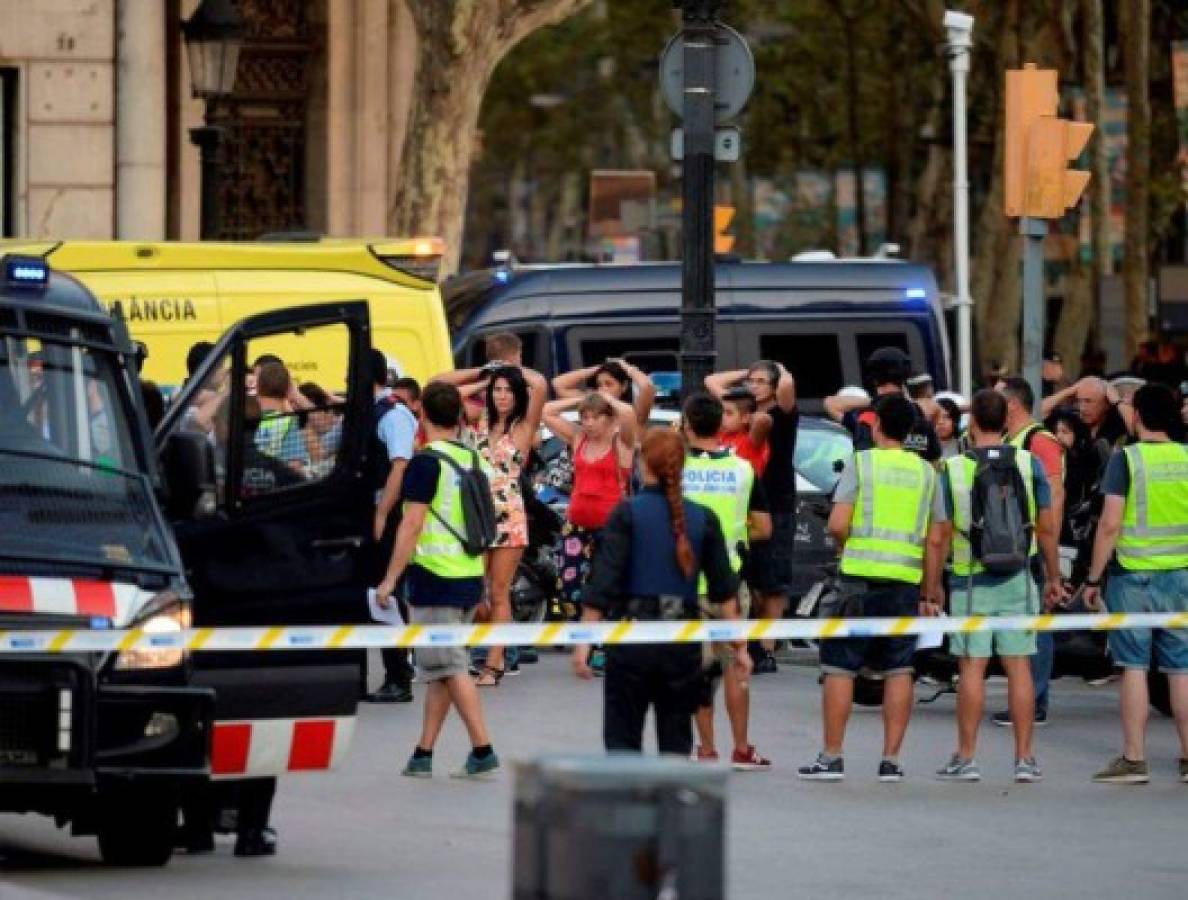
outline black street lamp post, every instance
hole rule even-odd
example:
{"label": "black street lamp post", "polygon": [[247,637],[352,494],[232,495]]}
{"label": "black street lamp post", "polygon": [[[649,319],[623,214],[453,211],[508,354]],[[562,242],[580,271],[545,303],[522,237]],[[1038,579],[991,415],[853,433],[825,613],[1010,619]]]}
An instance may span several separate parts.
{"label": "black street lamp post", "polygon": [[234,87],[240,51],[245,34],[244,20],[232,0],[203,0],[190,18],[181,24],[181,28],[190,68],[192,96],[204,100],[206,105],[203,125],[190,130],[190,141],[199,148],[201,161],[201,216],[200,235],[202,240],[215,240],[221,232],[218,181],[218,151],[224,129],[212,123],[211,114],[215,101],[231,93]]}

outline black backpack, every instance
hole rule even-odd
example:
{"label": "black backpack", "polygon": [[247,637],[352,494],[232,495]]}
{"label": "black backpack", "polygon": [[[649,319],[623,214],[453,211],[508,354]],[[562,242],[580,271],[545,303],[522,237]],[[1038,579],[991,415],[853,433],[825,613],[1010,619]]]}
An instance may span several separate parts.
{"label": "black backpack", "polygon": [[1029,562],[1034,524],[1031,519],[1026,486],[1018,467],[1015,447],[1006,446],[978,449],[967,453],[966,457],[975,461],[976,467],[971,490],[971,524],[969,537],[973,558],[979,561],[987,572],[1003,575],[1015,574],[1025,569]]}
{"label": "black backpack", "polygon": [[497,537],[496,514],[489,481],[480,464],[479,454],[471,449],[472,463],[468,470],[448,455],[430,447],[422,452],[450,466],[458,475],[465,533],[461,534],[430,506],[429,511],[461,544],[467,555],[476,556],[484,552],[493,545]]}

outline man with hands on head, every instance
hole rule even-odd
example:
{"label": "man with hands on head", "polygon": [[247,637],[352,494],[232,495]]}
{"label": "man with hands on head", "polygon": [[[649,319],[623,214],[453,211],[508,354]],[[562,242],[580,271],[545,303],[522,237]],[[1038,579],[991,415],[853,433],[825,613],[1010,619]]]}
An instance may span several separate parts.
{"label": "man with hands on head", "polygon": [[[753,542],[746,576],[753,596],[756,617],[766,619],[778,619],[784,615],[792,587],[797,505],[795,455],[799,421],[795,380],[783,364],[770,360],[757,360],[749,369],[714,373],[705,379],[705,388],[721,401],[741,382],[754,398],[756,410],[770,426],[765,435],[770,456],[760,478],[768,499],[772,525],[771,539]],[[752,648],[757,673],[774,673],[777,669],[774,640],[764,639]]]}

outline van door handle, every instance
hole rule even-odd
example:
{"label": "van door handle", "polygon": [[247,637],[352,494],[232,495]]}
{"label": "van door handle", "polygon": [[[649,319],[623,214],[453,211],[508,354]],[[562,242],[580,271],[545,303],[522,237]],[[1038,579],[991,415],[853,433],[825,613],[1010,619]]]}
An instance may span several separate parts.
{"label": "van door handle", "polygon": [[321,550],[356,550],[361,548],[364,543],[364,539],[359,536],[348,536],[350,537],[319,539],[312,540],[310,545],[312,549]]}

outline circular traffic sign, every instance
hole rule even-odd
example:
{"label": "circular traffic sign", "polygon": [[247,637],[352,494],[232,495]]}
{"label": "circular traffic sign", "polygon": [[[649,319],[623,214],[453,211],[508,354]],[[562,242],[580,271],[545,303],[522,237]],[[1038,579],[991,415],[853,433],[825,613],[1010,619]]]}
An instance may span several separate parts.
{"label": "circular traffic sign", "polygon": [[[753,90],[756,74],[754,59],[747,42],[737,31],[723,24],[715,24],[713,31],[716,48],[715,122],[720,123],[731,119],[740,113],[745,106]],[[662,93],[667,106],[678,116],[683,116],[684,72],[684,31],[674,34],[661,55],[660,72]]]}

